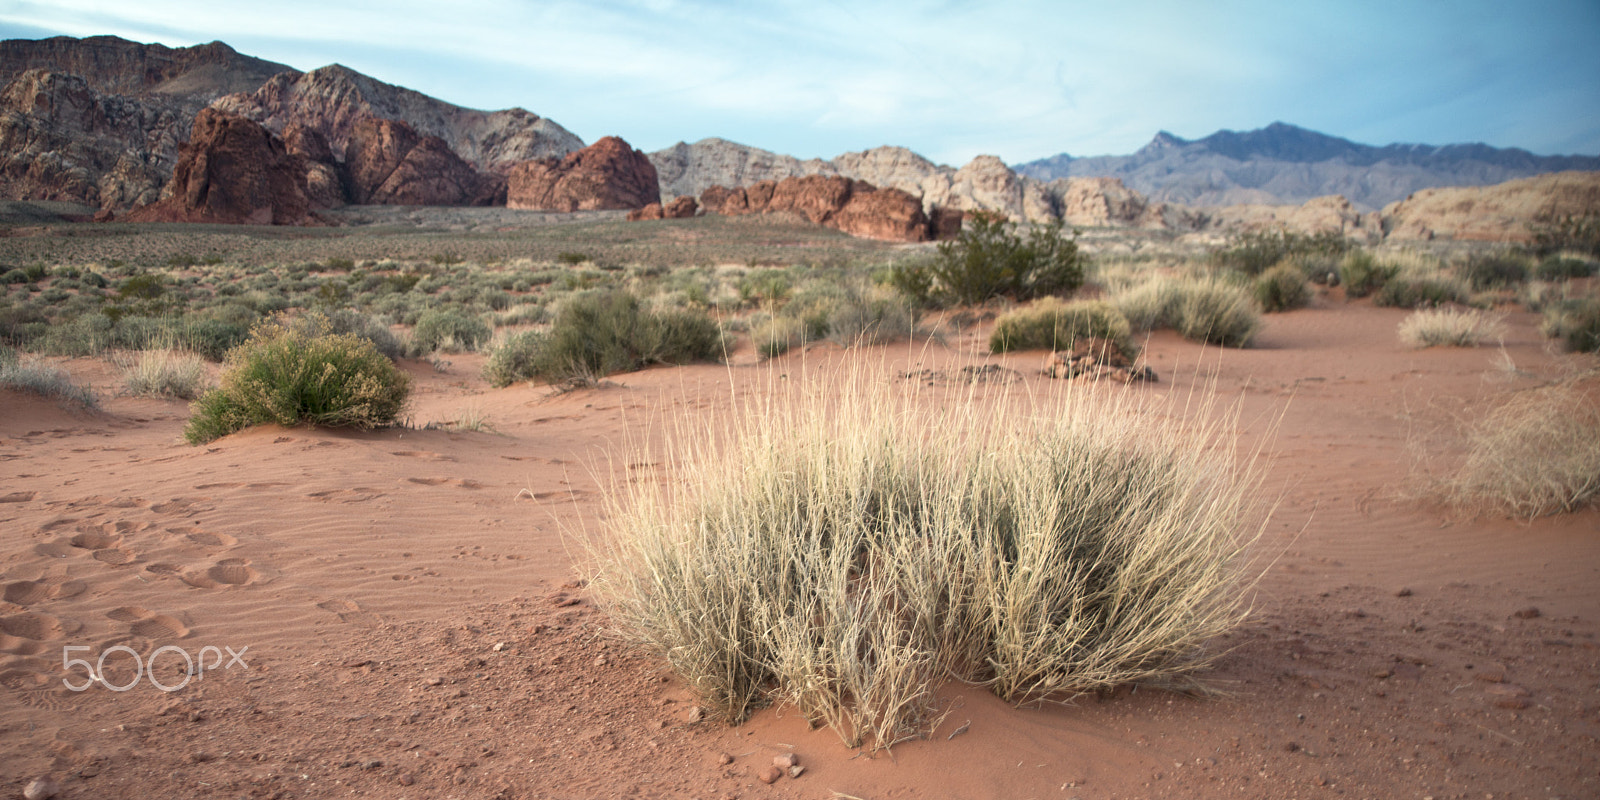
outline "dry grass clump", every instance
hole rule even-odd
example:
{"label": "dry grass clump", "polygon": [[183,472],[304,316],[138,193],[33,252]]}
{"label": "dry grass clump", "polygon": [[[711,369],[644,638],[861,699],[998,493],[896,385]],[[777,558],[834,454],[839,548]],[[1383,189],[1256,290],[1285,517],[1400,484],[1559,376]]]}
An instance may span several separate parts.
{"label": "dry grass clump", "polygon": [[1600,372],[1593,371],[1561,382],[1515,393],[1466,430],[1467,455],[1459,468],[1444,481],[1446,496],[1457,506],[1496,509],[1527,518],[1575,510],[1593,501],[1600,492]]}
{"label": "dry grass clump", "polygon": [[207,373],[204,359],[195,353],[171,348],[160,348],[116,355],[115,361],[122,371],[123,383],[127,393],[137,396],[172,397],[191,400],[199,396],[205,388]]}
{"label": "dry grass clump", "polygon": [[1206,643],[1239,622],[1244,552],[1260,529],[1254,497],[1259,475],[1218,423],[1179,425],[1132,395],[1066,389],[1045,398],[967,396],[930,415],[915,383],[896,389],[858,377],[791,390],[716,423],[681,423],[657,460],[670,481],[621,483],[608,496],[606,529],[593,551],[589,580],[620,635],[662,658],[720,718],[736,723],[767,702],[788,703],[853,746],[885,747],[929,732],[939,719],[932,690],[951,679],[982,685],[1014,703],[1064,696],[1135,682],[1178,682],[1215,655]]}
{"label": "dry grass clump", "polygon": [[1108,302],[1096,300],[1080,300],[1065,302],[1048,296],[1028,307],[1000,315],[991,334],[989,346],[992,353],[1034,349],[1069,350],[1078,338],[1098,338],[1114,343],[1125,356],[1131,358],[1137,355],[1139,348],[1132,338],[1129,324],[1118,309]]}
{"label": "dry grass clump", "polygon": [[1478,310],[1462,310],[1448,307],[1415,311],[1404,319],[1397,328],[1402,342],[1414,348],[1422,348],[1438,346],[1473,347],[1485,339],[1500,336],[1503,332],[1500,317]]}
{"label": "dry grass clump", "polygon": [[87,408],[97,408],[99,399],[91,387],[75,383],[68,372],[33,358],[24,358],[8,347],[0,347],[0,387],[28,392],[50,399]]}
{"label": "dry grass clump", "polygon": [[[1140,284],[1129,286],[1114,294],[1110,301],[1127,320],[1133,330],[1144,331],[1171,327],[1190,340],[1239,347],[1248,346],[1263,325],[1252,294],[1252,285],[1228,280],[1225,276],[1198,274],[1177,277],[1155,276]],[[1303,275],[1299,280],[1303,288]]]}

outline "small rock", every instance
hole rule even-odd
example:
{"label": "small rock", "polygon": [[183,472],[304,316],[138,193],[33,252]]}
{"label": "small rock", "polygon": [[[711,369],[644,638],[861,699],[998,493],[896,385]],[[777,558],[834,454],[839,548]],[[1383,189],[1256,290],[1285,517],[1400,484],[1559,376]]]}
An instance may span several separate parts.
{"label": "small rock", "polygon": [[703,709],[697,705],[689,708],[682,716],[685,722],[691,724],[697,723],[701,721],[704,715]]}
{"label": "small rock", "polygon": [[430,677],[423,682],[427,686],[434,687],[442,685],[445,681],[439,677]]}
{"label": "small rock", "polygon": [[1284,744],[1283,748],[1285,752],[1298,752],[1302,747],[1296,742],[1291,741]]}
{"label": "small rock", "polygon": [[731,754],[725,753],[721,753],[717,758],[718,764],[724,766],[732,764],[735,758]]}
{"label": "small rock", "polygon": [[785,770],[792,768],[800,762],[797,755],[793,753],[783,754],[772,759],[773,765]]}
{"label": "small rock", "polygon": [[789,767],[788,773],[792,780],[799,777],[805,772],[806,767],[799,765]]}
{"label": "small rock", "polygon": [[208,752],[202,751],[197,751],[190,754],[190,760],[194,763],[206,763],[214,760],[214,756]]}
{"label": "small rock", "polygon": [[608,662],[607,658],[603,655],[596,657],[593,663],[597,667],[602,667],[607,666]]}
{"label": "small rock", "polygon": [[776,766],[770,766],[764,770],[757,776],[759,780],[765,784],[773,784],[783,776],[783,770]]}
{"label": "small rock", "polygon": [[411,773],[407,772],[399,775],[397,780],[401,785],[410,786],[415,783],[415,778]]}
{"label": "small rock", "polygon": [[54,777],[46,775],[32,781],[24,788],[23,797],[27,800],[48,800],[57,796],[60,790],[59,784]]}
{"label": "small rock", "polygon": [[1541,617],[1541,612],[1538,607],[1530,606],[1513,612],[1512,616],[1521,619],[1531,619]]}
{"label": "small rock", "polygon": [[363,769],[375,769],[383,766],[383,761],[375,759],[366,761],[363,765]]}
{"label": "small rock", "polygon": [[1403,587],[1395,592],[1395,597],[1408,597],[1413,595],[1413,590],[1408,587]]}
{"label": "small rock", "polygon": [[1498,665],[1490,665],[1484,667],[1475,673],[1474,677],[1477,681],[1497,684],[1506,682],[1508,675],[1505,667]]}
{"label": "small rock", "polygon": [[501,641],[492,646],[493,652],[502,652],[510,649],[510,645],[506,642]]}

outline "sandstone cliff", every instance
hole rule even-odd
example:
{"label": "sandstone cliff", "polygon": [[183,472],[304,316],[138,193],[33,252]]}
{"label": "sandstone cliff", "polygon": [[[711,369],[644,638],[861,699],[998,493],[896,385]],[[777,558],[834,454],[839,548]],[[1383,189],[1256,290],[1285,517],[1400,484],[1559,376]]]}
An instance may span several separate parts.
{"label": "sandstone cliff", "polygon": [[397,120],[362,117],[354,126],[346,140],[345,163],[350,198],[357,204],[388,205],[476,206],[503,204],[504,184],[503,179],[478,173],[437,136],[422,136],[405,123]]}
{"label": "sandstone cliff", "polygon": [[399,86],[391,85],[336,64],[302,74],[287,73],[274,76],[249,94],[234,94],[217,100],[216,107],[255,120],[277,133],[295,123],[318,131],[329,143],[335,156],[343,158],[358,123],[369,117],[401,121],[423,136],[437,137],[462,158],[481,170],[504,173],[519,161],[565,155],[584,146],[581,140],[554,122],[519,108],[490,112],[463,108]]}
{"label": "sandstone cliff", "polygon": [[138,98],[160,98],[190,106],[190,116],[215,99],[231,92],[252,91],[273,75],[295,71],[288,66],[240,54],[221,41],[187,48],[170,48],[157,44],[141,44],[109,35],[77,39],[63,36],[39,40],[19,39],[0,41],[0,80],[9,81],[29,70],[42,69],[79,76],[94,92]]}
{"label": "sandstone cliff", "polygon": [[560,158],[548,158],[523,162],[512,168],[508,177],[506,204],[509,208],[562,211],[617,209],[638,209],[660,201],[658,176],[650,159],[618,137],[606,137],[587,147]]}
{"label": "sandstone cliff", "polygon": [[[786,212],[796,214],[813,223],[834,228],[853,235],[894,241],[913,242],[928,241],[936,232],[919,199],[899,189],[879,189],[868,183],[838,176],[809,175],[773,181],[761,181],[746,187],[711,187],[701,194],[701,203],[708,213],[730,216]],[[947,216],[943,221],[947,229],[952,224]]]}
{"label": "sandstone cliff", "polygon": [[1511,181],[1494,186],[1424,189],[1383,209],[1383,223],[1390,239],[1401,240],[1426,240],[1436,238],[1520,242],[1532,240],[1532,226],[1568,216],[1582,217],[1600,215],[1600,172],[1567,171]]}
{"label": "sandstone cliff", "polygon": [[314,221],[306,188],[306,158],[290,154],[280,139],[255,122],[208,108],[197,114],[190,141],[182,146],[182,154],[163,199],[135,210],[125,217],[128,221],[298,225]]}

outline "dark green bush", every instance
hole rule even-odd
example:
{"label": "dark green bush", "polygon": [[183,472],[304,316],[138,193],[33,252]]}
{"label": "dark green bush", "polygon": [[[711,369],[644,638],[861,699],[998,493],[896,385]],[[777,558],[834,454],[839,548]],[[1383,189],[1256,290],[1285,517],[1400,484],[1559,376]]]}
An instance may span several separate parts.
{"label": "dark green bush", "polygon": [[889,275],[889,282],[892,287],[903,295],[918,308],[934,308],[938,305],[935,293],[935,283],[931,265],[924,261],[896,263],[891,269]]}
{"label": "dark green bush", "polygon": [[1492,254],[1475,254],[1457,269],[1457,275],[1474,291],[1506,288],[1525,282],[1530,271],[1528,261],[1523,256],[1506,253],[1494,253]]}
{"label": "dark green bush", "polygon": [[1243,233],[1233,239],[1230,247],[1213,253],[1212,262],[1221,267],[1236,270],[1250,276],[1258,275],[1286,259],[1304,256],[1338,257],[1349,249],[1349,241],[1339,233],[1328,231],[1313,235],[1300,234],[1282,230]]}
{"label": "dark green bush", "polygon": [[1070,294],[1083,284],[1086,258],[1078,249],[1075,238],[1063,237],[1060,223],[1032,228],[1026,239],[1016,234],[1016,226],[999,213],[975,212],[968,215],[958,239],[938,244],[938,257],[930,269],[939,291],[958,304],[978,304],[995,297],[1008,296],[1021,300]]}
{"label": "dark green bush", "polygon": [[561,252],[558,256],[558,262],[569,265],[576,265],[591,261],[591,257],[587,254],[580,252]]}
{"label": "dark green bush", "polygon": [[1378,291],[1372,303],[1377,306],[1407,308],[1430,307],[1451,303],[1465,303],[1469,298],[1462,283],[1444,275],[1408,275],[1402,273],[1388,279]]}
{"label": "dark green bush", "polygon": [[1045,299],[1030,307],[1005,314],[998,319],[990,339],[990,352],[997,353],[1019,350],[1041,349],[1062,350],[1071,349],[1078,338],[1099,338],[1111,342],[1125,355],[1131,358],[1137,355],[1138,347],[1134,342],[1128,322],[1116,308],[1107,302],[1096,300],[1083,300],[1066,303],[1053,299]]}
{"label": "dark green bush", "polygon": [[1381,263],[1369,252],[1359,250],[1346,255],[1339,268],[1339,281],[1345,288],[1348,297],[1363,297],[1383,287],[1387,281],[1398,273],[1398,267]]}
{"label": "dark green bush", "polygon": [[1191,340],[1236,347],[1246,347],[1261,327],[1261,322],[1246,288],[1214,279],[1190,282],[1184,286],[1176,311],[1175,327],[1182,336]]}
{"label": "dark green bush", "polygon": [[0,276],[0,284],[12,285],[19,284],[25,284],[31,282],[26,272],[21,269],[11,269]]}
{"label": "dark green bush", "polygon": [[403,409],[409,392],[409,377],[366,341],[353,335],[304,330],[301,326],[275,321],[258,325],[247,342],[228,353],[219,386],[196,401],[184,436],[192,444],[204,443],[257,424],[272,423],[287,425],[305,424],[368,429],[392,423]]}
{"label": "dark green bush", "polygon": [[348,272],[354,269],[356,265],[353,259],[345,257],[328,257],[324,263],[324,268],[329,271],[335,271]]}
{"label": "dark green bush", "polygon": [[123,281],[118,290],[118,295],[125,299],[152,300],[162,297],[168,287],[160,274],[142,273],[130,277]]}
{"label": "dark green bush", "polygon": [[1585,278],[1595,273],[1595,263],[1581,259],[1552,255],[1541,261],[1535,269],[1535,275],[1539,280],[1550,281],[1558,281]]}
{"label": "dark green bush", "polygon": [[437,309],[428,312],[419,317],[412,334],[412,348],[415,353],[426,354],[452,344],[464,350],[472,351],[488,341],[492,333],[487,323],[456,311]]}
{"label": "dark green bush", "polygon": [[1265,312],[1280,312],[1304,307],[1309,302],[1311,294],[1306,282],[1306,276],[1298,266],[1292,263],[1284,262],[1265,271],[1256,278],[1253,284],[1253,292],[1255,298]]}
{"label": "dark green bush", "polygon": [[526,377],[555,382],[576,380],[590,382],[608,374],[636,370],[651,364],[676,364],[717,359],[722,353],[721,333],[715,321],[701,312],[683,310],[655,312],[642,308],[637,298],[625,291],[616,290],[574,297],[561,310],[549,334],[537,340],[534,354],[524,360],[527,365]]}
{"label": "dark green bush", "polygon": [[1585,216],[1570,215],[1536,224],[1532,228],[1534,239],[1533,249],[1537,254],[1546,255],[1565,250],[1569,250],[1600,257],[1600,217],[1591,213]]}

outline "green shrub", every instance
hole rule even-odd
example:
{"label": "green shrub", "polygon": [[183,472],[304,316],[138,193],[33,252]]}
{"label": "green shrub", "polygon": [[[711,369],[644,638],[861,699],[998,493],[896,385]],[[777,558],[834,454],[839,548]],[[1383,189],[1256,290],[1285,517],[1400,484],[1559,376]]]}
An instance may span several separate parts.
{"label": "green shrub", "polygon": [[1592,213],[1584,216],[1571,215],[1547,220],[1532,226],[1535,252],[1544,255],[1564,250],[1568,250],[1600,258],[1600,217]]}
{"label": "green shrub", "polygon": [[443,348],[472,351],[488,341],[492,333],[488,325],[479,319],[466,316],[457,311],[440,309],[427,312],[419,318],[412,333],[412,349],[415,354],[427,354]]}
{"label": "green shrub", "polygon": [[510,335],[497,347],[492,350],[484,366],[484,376],[494,387],[501,388],[520,381],[537,378],[537,360],[543,346],[545,334],[537,331],[526,331]]}
{"label": "green shrub", "polygon": [[1466,288],[1460,280],[1442,273],[1416,274],[1402,271],[1388,279],[1378,291],[1373,301],[1376,306],[1405,308],[1434,307],[1449,303],[1464,304],[1470,299]]}
{"label": "green shrub", "polygon": [[751,327],[751,337],[758,353],[763,358],[771,359],[782,355],[805,340],[805,323],[789,316],[768,317]]}
{"label": "green shrub", "polygon": [[406,346],[382,321],[350,309],[343,309],[326,315],[318,314],[308,314],[291,323],[309,333],[326,327],[328,333],[353,335],[372,344],[377,351],[393,361],[405,356]]}
{"label": "green shrub", "polygon": [[1550,256],[1541,261],[1535,269],[1535,275],[1539,280],[1548,281],[1558,281],[1585,278],[1595,274],[1595,263],[1587,260],[1558,254]]}
{"label": "green shrub", "polygon": [[740,279],[738,289],[744,302],[757,304],[767,307],[773,307],[787,299],[793,288],[792,282],[785,270],[775,269],[759,269],[751,272]]}
{"label": "green shrub", "polygon": [[11,269],[0,276],[0,284],[12,285],[19,284],[26,284],[31,282],[27,273],[21,269]]}
{"label": "green shrub", "polygon": [[1078,250],[1075,238],[1064,238],[1060,224],[1033,227],[1025,240],[1015,232],[1015,225],[999,214],[979,211],[968,215],[958,239],[938,244],[938,258],[930,268],[940,290],[957,303],[977,304],[998,296],[1009,296],[1021,300],[1070,294],[1083,284],[1086,257]]}
{"label": "green shrub", "polygon": [[1570,298],[1550,305],[1544,310],[1541,331],[1545,336],[1562,340],[1566,350],[1574,352],[1600,352],[1600,294],[1593,294],[1586,297]]}
{"label": "green shrub", "polygon": [[1243,233],[1236,237],[1228,248],[1213,253],[1212,262],[1219,267],[1236,270],[1250,276],[1256,276],[1286,259],[1302,256],[1336,257],[1346,252],[1350,245],[1341,233],[1328,231],[1313,235],[1300,234],[1282,230]]}
{"label": "green shrub", "polygon": [[1513,287],[1526,281],[1532,269],[1524,256],[1508,253],[1473,254],[1457,269],[1457,275],[1472,291],[1480,291]]}
{"label": "green shrub", "polygon": [[938,306],[934,274],[931,265],[925,261],[909,261],[895,264],[890,270],[889,282],[892,287],[903,295],[918,308],[934,308]]}
{"label": "green shrub", "polygon": [[1183,281],[1180,285],[1181,299],[1177,306],[1175,328],[1184,338],[1227,346],[1246,347],[1261,327],[1261,321],[1252,301],[1249,289],[1217,279]]}
{"label": "green shrub", "polygon": [[130,277],[124,280],[118,289],[119,296],[125,299],[154,300],[165,294],[167,288],[166,282],[160,274],[142,273]]}
{"label": "green shrub", "polygon": [[1241,621],[1245,550],[1260,530],[1253,501],[1257,475],[1213,425],[1166,421],[1159,406],[1135,407],[1129,394],[967,399],[928,414],[927,402],[895,387],[867,386],[858,377],[746,408],[731,424],[679,429],[664,447],[672,482],[618,483],[607,497],[604,532],[590,558],[589,586],[620,633],[666,663],[716,718],[737,723],[766,703],[785,702],[817,726],[828,725],[847,745],[883,748],[927,733],[941,717],[932,692],[950,679],[986,687],[1009,702],[1061,698],[1138,682],[1179,682],[1214,655],[1204,644]]}
{"label": "green shrub", "polygon": [[570,251],[559,253],[557,260],[561,263],[574,266],[588,262],[592,260],[588,254],[580,252]]}
{"label": "green shrub", "polygon": [[1178,280],[1162,276],[1158,276],[1127,288],[1112,295],[1112,302],[1128,321],[1134,331],[1147,331],[1165,327],[1175,327],[1182,298],[1182,287]]}
{"label": "green shrub", "polygon": [[1036,349],[1069,350],[1078,338],[1099,338],[1111,342],[1129,359],[1137,355],[1138,347],[1133,340],[1128,322],[1112,304],[1097,300],[1082,300],[1065,303],[1051,297],[1037,302],[1030,307],[1005,314],[998,319],[988,344],[992,353]]}
{"label": "green shrub", "polygon": [[392,423],[404,408],[409,391],[409,377],[366,341],[353,335],[327,333],[326,329],[310,331],[278,320],[259,324],[248,341],[227,354],[219,387],[203,394],[196,403],[184,436],[192,444],[204,443],[257,424],[274,423],[287,426],[304,424],[368,429]]}
{"label": "green shrub", "polygon": [[1399,272],[1399,267],[1380,263],[1373,254],[1363,250],[1358,250],[1348,254],[1341,263],[1339,269],[1339,281],[1345,288],[1348,297],[1364,297],[1382,288],[1388,280]]}
{"label": "green shrub", "polygon": [[626,291],[615,290],[572,297],[560,311],[549,333],[538,340],[537,351],[532,355],[530,376],[552,383],[566,381],[592,382],[606,375],[639,369],[650,364],[679,364],[718,358],[722,351],[722,337],[715,321],[702,312],[685,310],[653,311],[643,308],[636,297]]}
{"label": "green shrub", "polygon": [[1256,300],[1265,312],[1278,312],[1301,308],[1308,304],[1311,294],[1306,282],[1306,276],[1296,264],[1284,262],[1265,271],[1256,278],[1253,284],[1253,293]]}
{"label": "green shrub", "polygon": [[353,259],[346,257],[328,257],[324,263],[324,268],[329,271],[349,272],[355,268],[355,263]]}

